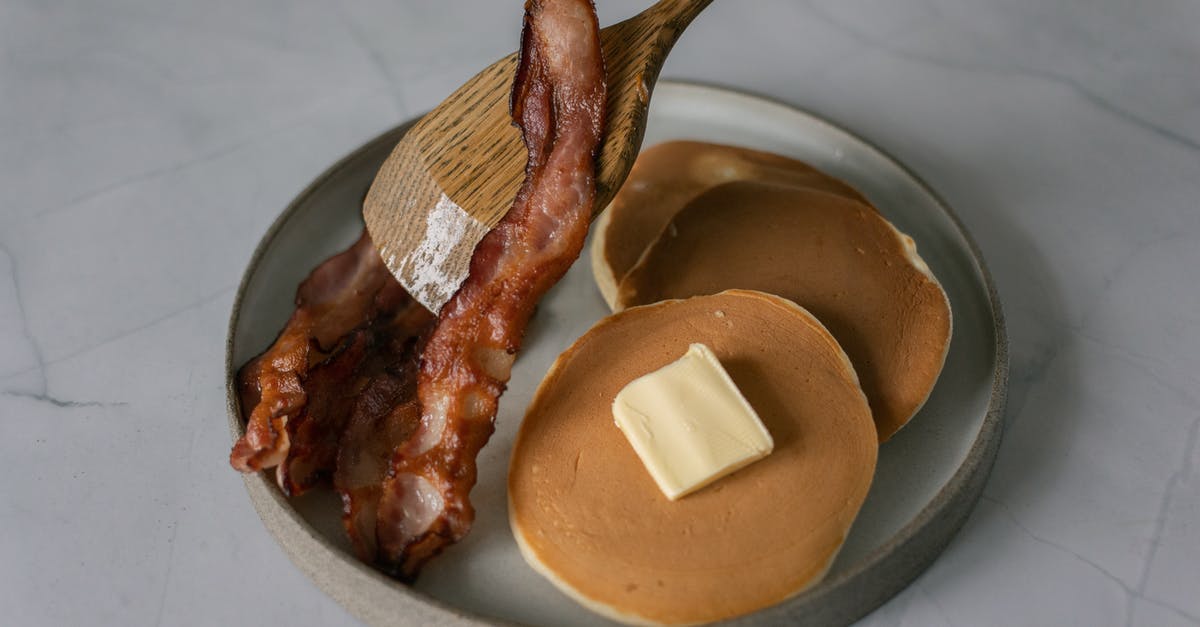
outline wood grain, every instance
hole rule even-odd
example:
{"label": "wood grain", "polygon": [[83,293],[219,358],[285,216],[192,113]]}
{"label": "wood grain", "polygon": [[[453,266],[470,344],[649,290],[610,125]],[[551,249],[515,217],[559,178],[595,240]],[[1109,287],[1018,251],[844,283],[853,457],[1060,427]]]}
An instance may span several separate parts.
{"label": "wood grain", "polygon": [[[365,199],[362,211],[369,231],[388,268],[415,297],[436,312],[466,276],[469,260],[476,243],[508,210],[524,177],[525,151],[520,135],[510,120],[508,100],[516,65],[515,52],[485,68],[416,124],[397,145],[380,170]],[[597,210],[606,206],[624,180],[641,145],[649,101],[664,59],[684,29],[712,0],[662,0],[641,14],[600,31],[608,84],[608,112],[604,142],[598,155]]]}

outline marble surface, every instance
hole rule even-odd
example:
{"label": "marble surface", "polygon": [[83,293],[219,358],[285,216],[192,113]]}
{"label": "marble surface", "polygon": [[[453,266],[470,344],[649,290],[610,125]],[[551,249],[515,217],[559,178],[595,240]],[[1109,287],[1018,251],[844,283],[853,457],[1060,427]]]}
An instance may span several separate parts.
{"label": "marble surface", "polygon": [[[256,517],[238,476],[228,467],[222,367],[225,326],[236,283],[258,237],[286,203],[329,163],[377,133],[433,105],[477,69],[515,46],[519,1],[217,0],[206,2],[0,0],[0,566],[0,623],[18,625],[356,624],[291,565]],[[663,75],[728,85],[775,97],[823,114],[875,142],[912,167],[956,208],[981,245],[1005,302],[1012,345],[1012,381],[1006,437],[983,501],[946,553],[909,588],[861,622],[865,625],[1200,625],[1200,168],[1200,5],[1190,0],[1015,2],[924,0],[717,0],[680,42]],[[604,23],[634,13],[644,1],[599,0]]]}

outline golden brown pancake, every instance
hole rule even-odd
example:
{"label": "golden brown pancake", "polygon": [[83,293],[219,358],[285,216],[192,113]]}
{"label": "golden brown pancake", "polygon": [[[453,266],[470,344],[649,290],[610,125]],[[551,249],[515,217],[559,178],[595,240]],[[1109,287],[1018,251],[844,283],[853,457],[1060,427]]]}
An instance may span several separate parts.
{"label": "golden brown pancake", "polygon": [[[642,624],[691,624],[732,617],[780,602],[819,581],[832,563],[867,493],[876,464],[877,444],[869,408],[848,359],[821,322],[790,301],[760,292],[733,290],[719,294],[632,308],[602,320],[561,355],[536,392],[515,442],[508,479],[510,523],[523,555],[532,566],[578,602],[613,619]],[[662,493],[614,421],[611,408],[614,397],[630,381],[678,359],[693,341],[708,344],[775,439],[771,455],[672,503]]]}
{"label": "golden brown pancake", "polygon": [[888,439],[909,420],[926,401],[943,365],[951,334],[951,314],[947,297],[916,251],[915,244],[872,209],[859,202],[812,189],[783,187],[760,183],[733,182],[710,189],[681,210],[618,287],[617,309],[737,288],[758,290],[786,297],[812,312],[833,334],[852,361],[872,407],[881,442]]}
{"label": "golden brown pancake", "polygon": [[748,180],[819,189],[865,202],[864,198],[849,185],[818,170],[803,162],[776,154],[739,147],[695,141],[671,141],[652,146],[639,154],[627,179],[609,206],[593,226],[594,238],[591,248],[593,271],[597,284],[610,307],[614,305],[617,285],[676,213],[699,194],[716,185],[737,180]]}

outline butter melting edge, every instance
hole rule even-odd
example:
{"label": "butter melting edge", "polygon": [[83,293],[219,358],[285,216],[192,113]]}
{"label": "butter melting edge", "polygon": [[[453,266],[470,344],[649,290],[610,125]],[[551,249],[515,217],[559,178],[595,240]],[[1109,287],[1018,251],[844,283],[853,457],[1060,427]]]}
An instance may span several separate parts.
{"label": "butter melting edge", "polygon": [[666,497],[674,501],[771,454],[774,444],[771,435],[710,348],[702,343],[693,343],[680,359],[630,382],[616,395],[612,408],[615,423],[625,436],[650,474]]}

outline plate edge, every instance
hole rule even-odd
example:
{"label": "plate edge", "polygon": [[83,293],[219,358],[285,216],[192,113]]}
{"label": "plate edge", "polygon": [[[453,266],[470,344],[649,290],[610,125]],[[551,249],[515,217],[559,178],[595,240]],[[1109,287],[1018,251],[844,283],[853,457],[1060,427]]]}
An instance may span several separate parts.
{"label": "plate edge", "polygon": [[[966,244],[986,289],[993,320],[995,360],[991,394],[983,424],[963,463],[931,501],[887,543],[875,549],[853,568],[782,604],[727,622],[731,625],[748,625],[775,618],[794,624],[848,624],[872,612],[922,573],[954,538],[977,503],[992,468],[1002,437],[1009,371],[1008,339],[1004,315],[996,287],[981,251],[958,215],[925,180],[882,148],[827,117],[769,96],[704,82],[662,80],[656,89],[694,91],[711,97],[732,98],[805,116],[814,122],[863,144],[912,179],[950,220]],[[364,606],[336,590],[345,585],[332,585],[329,562],[302,556],[304,543],[285,539],[284,526],[296,527],[324,551],[341,558],[343,552],[313,530],[289,505],[264,472],[242,477],[257,513],[294,563],[352,615],[371,624],[396,624],[398,616]],[[267,250],[287,222],[314,192],[367,152],[386,142],[396,142],[419,116],[381,133],[347,154],[315,178],[288,204],[260,239],[240,280],[227,326],[225,359],[227,417],[234,440],[243,433],[233,360],[234,337],[246,289]],[[402,586],[355,559],[340,560],[354,563],[344,574],[372,579],[394,589],[405,601],[406,620],[417,619],[429,625],[514,624],[476,615]],[[830,599],[820,612],[795,613],[823,596]],[[864,595],[859,586],[868,584],[873,590]],[[285,514],[267,509],[270,502]]]}

